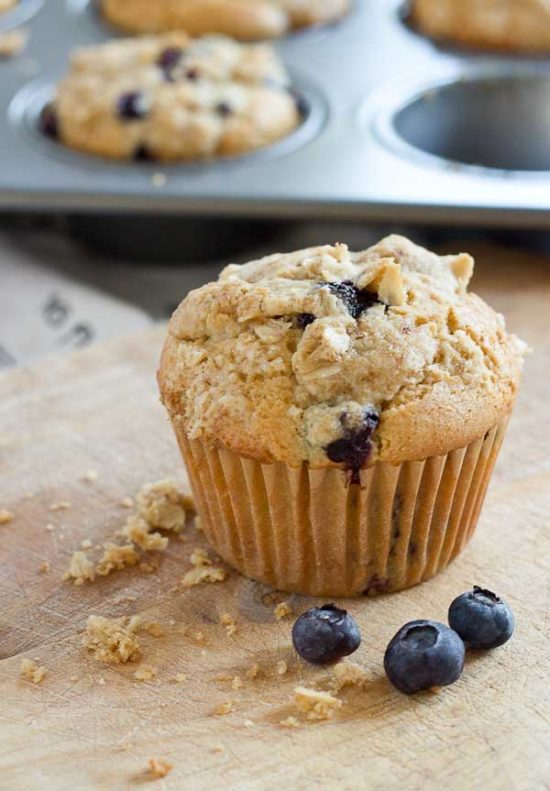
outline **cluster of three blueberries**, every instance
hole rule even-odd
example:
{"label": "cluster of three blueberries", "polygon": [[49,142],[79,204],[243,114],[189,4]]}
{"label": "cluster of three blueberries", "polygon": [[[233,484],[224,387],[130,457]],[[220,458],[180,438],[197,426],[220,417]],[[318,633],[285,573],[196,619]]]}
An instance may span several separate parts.
{"label": "cluster of three blueberries", "polygon": [[[474,585],[473,590],[463,593],[451,603],[448,614],[449,626],[436,621],[426,620],[411,621],[399,629],[388,645],[384,657],[384,669],[389,680],[401,692],[410,695],[420,691],[449,685],[457,681],[463,671],[466,649],[490,649],[503,645],[511,638],[516,621],[509,605],[489,590]],[[297,618],[292,630],[292,639],[295,650],[304,660],[317,665],[331,664],[356,651],[362,641],[357,621],[346,610],[328,604],[307,611]]]}

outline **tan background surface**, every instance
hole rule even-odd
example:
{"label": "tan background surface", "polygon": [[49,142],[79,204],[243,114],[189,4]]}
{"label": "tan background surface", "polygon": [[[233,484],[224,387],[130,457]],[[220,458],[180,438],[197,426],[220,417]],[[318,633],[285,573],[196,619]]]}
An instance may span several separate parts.
{"label": "tan background surface", "polygon": [[[310,789],[546,789],[550,787],[549,727],[550,439],[550,261],[526,254],[504,254],[482,247],[474,286],[508,317],[508,325],[533,346],[520,399],[473,543],[444,574],[416,589],[385,597],[348,602],[362,627],[363,643],[354,659],[372,670],[373,680],[363,692],[342,692],[345,705],[334,721],[287,731],[277,723],[293,712],[289,702],[298,680],[311,684],[323,672],[299,666],[289,648],[290,619],[275,623],[272,598],[262,587],[231,574],[227,582],[175,593],[169,590],[190,566],[187,555],[200,542],[191,528],[184,541],[173,540],[155,575],[129,570],[78,589],[61,581],[69,557],[83,539],[108,540],[128,514],[117,503],[145,483],[172,473],[184,481],[175,443],[156,395],[154,373],[162,332],[158,330],[0,377],[0,506],[14,511],[16,520],[0,529],[0,787],[8,789],[126,789],[141,784],[148,758],[166,758],[175,767],[155,788]],[[392,690],[382,674],[383,649],[397,628],[412,617],[444,618],[450,599],[475,583],[491,587],[510,600],[519,622],[513,641],[491,654],[470,656],[462,680],[439,694],[409,699]],[[131,678],[135,666],[111,668],[92,661],[80,646],[80,633],[90,612],[112,616],[138,612],[169,625],[166,638],[144,637],[144,662],[158,666],[158,680],[141,684]],[[42,684],[36,687],[17,680],[22,656],[39,659],[50,671]],[[222,672],[243,675],[254,661],[261,664],[266,674],[235,691],[214,678]],[[223,611],[237,616],[239,633],[229,638],[216,620]],[[235,712],[223,717],[211,716],[214,706],[232,698]],[[51,513],[48,506],[61,499],[71,502],[70,510]],[[276,676],[275,663],[285,658],[291,667],[285,676]],[[189,673],[189,680],[176,686],[168,680],[177,673]],[[89,468],[99,471],[97,482],[83,482],[82,477]],[[291,598],[296,612],[310,602]],[[38,573],[44,560],[51,564],[50,574]],[[202,645],[192,635],[197,628],[205,635]]]}

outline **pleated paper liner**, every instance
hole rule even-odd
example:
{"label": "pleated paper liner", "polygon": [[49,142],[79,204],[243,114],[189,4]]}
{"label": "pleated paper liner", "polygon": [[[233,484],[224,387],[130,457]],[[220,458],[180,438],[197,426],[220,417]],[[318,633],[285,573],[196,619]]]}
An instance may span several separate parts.
{"label": "pleated paper liner", "polygon": [[366,595],[401,590],[428,579],[446,567],[458,555],[473,534],[508,421],[508,417],[473,443],[445,454],[396,466],[380,462],[361,472],[361,485],[349,484],[349,479],[339,468],[311,469],[306,464],[294,469],[282,463],[263,464],[197,440],[189,440],[179,426],[175,426],[205,534],[219,555],[244,575],[281,590],[316,596],[338,596]]}

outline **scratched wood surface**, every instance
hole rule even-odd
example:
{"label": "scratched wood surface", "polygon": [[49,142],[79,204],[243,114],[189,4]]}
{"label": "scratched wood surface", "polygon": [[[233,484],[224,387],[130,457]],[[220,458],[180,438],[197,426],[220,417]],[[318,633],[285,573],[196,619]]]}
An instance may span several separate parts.
{"label": "scratched wood surface", "polygon": [[[165,759],[174,765],[172,773],[151,785],[168,789],[206,789],[219,785],[242,789],[490,789],[548,789],[550,785],[549,731],[550,433],[550,259],[480,248],[475,286],[507,316],[509,326],[533,346],[521,395],[475,538],[467,550],[444,574],[418,588],[398,594],[348,602],[361,625],[364,642],[354,658],[373,673],[365,691],[341,692],[345,704],[333,722],[286,730],[278,723],[293,713],[292,692],[298,681],[314,684],[321,672],[298,665],[289,646],[290,619],[275,622],[271,592],[232,573],[225,583],[170,592],[189,566],[189,551],[201,543],[193,527],[171,545],[153,575],[129,570],[78,588],[61,580],[69,558],[84,539],[109,540],[125,518],[120,499],[134,494],[143,483],[172,474],[186,485],[174,441],[156,395],[154,372],[163,330],[159,329],[66,358],[50,359],[33,368],[11,372],[0,378],[0,506],[15,513],[13,522],[0,528],[0,787],[8,789],[129,789],[148,780],[142,773],[149,758]],[[476,582],[495,589],[508,598],[518,616],[515,639],[491,654],[470,656],[461,681],[440,693],[408,699],[392,690],[382,674],[383,648],[401,623],[420,616],[444,620],[450,599]],[[114,616],[137,613],[168,625],[165,638],[143,637],[144,661],[159,668],[154,682],[135,682],[132,666],[108,667],[93,661],[80,646],[80,634],[90,613]],[[37,687],[17,679],[22,657],[37,658],[49,671]],[[224,611],[237,617],[238,632],[230,638],[216,621]],[[215,679],[222,672],[244,677],[242,689]],[[213,716],[213,708],[231,698],[234,710],[226,716]],[[253,681],[243,676],[255,661],[265,673]],[[69,510],[51,513],[50,504],[63,499],[71,503]],[[283,659],[290,665],[286,675],[276,675],[276,664]],[[311,602],[291,596],[296,612]],[[98,470],[96,482],[82,480],[88,469]],[[168,680],[180,672],[189,679],[177,685]],[[38,571],[43,562],[51,564],[49,574]]]}

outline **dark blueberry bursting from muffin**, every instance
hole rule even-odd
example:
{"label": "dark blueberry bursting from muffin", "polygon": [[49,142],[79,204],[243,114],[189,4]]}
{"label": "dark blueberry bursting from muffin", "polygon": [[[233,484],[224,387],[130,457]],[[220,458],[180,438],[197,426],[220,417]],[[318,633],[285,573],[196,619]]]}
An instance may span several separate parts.
{"label": "dark blueberry bursting from muffin", "polygon": [[359,646],[361,642],[360,630],[355,620],[346,610],[338,608],[333,604],[328,604],[320,607],[315,607],[305,612],[295,621],[292,631],[292,640],[295,649],[302,659],[313,664],[322,665],[331,664],[354,652]]}
{"label": "dark blueberry bursting from muffin", "polygon": [[59,139],[59,125],[57,113],[54,104],[50,103],[45,106],[40,113],[39,122],[39,127],[41,132],[48,137],[54,140]]}
{"label": "dark blueberry bursting from muffin", "polygon": [[331,461],[338,464],[343,464],[345,468],[351,472],[351,482],[359,484],[361,470],[368,460],[372,451],[372,437],[379,424],[379,414],[373,409],[368,409],[364,411],[362,425],[350,429],[347,425],[347,416],[345,412],[341,417],[341,422],[344,429],[344,436],[330,443],[324,450]]}
{"label": "dark blueberry bursting from muffin", "polygon": [[377,293],[365,289],[361,290],[357,288],[353,282],[349,280],[338,282],[333,282],[326,284],[330,291],[343,301],[348,311],[353,318],[357,319],[367,310],[376,304],[383,304],[379,299]]}
{"label": "dark blueberry bursting from muffin", "polygon": [[389,680],[400,692],[411,695],[422,690],[450,685],[459,679],[464,666],[465,652],[464,643],[457,633],[442,623],[426,620],[416,620],[405,624],[396,634],[387,647],[384,658],[384,669]]}
{"label": "dark blueberry bursting from muffin", "polygon": [[297,315],[295,320],[297,328],[302,330],[306,328],[309,324],[313,323],[316,319],[315,315],[310,313],[301,313]]}
{"label": "dark blueberry bursting from muffin", "polygon": [[173,73],[180,63],[183,55],[183,50],[179,47],[166,47],[160,54],[157,60],[157,64],[162,71],[165,79],[170,82],[174,82],[174,77]]}
{"label": "dark blueberry bursting from muffin", "polygon": [[515,627],[515,619],[512,611],[508,604],[491,591],[474,585],[473,590],[462,594],[453,601],[449,609],[448,618],[449,624],[460,636],[468,648],[479,649],[489,649],[501,646],[511,638]]}
{"label": "dark blueberry bursting from muffin", "polygon": [[226,102],[222,101],[216,105],[215,110],[217,114],[221,117],[227,117],[232,115],[233,111],[232,107]]}
{"label": "dark blueberry bursting from muffin", "polygon": [[150,108],[149,102],[146,96],[140,91],[133,91],[122,94],[117,101],[117,110],[119,117],[125,120],[140,120],[146,117]]}
{"label": "dark blueberry bursting from muffin", "polygon": [[155,160],[155,157],[150,150],[145,144],[138,145],[133,154],[134,161],[141,162],[150,162]]}

